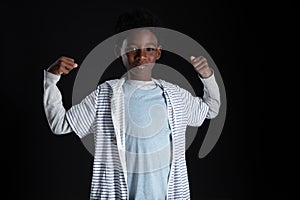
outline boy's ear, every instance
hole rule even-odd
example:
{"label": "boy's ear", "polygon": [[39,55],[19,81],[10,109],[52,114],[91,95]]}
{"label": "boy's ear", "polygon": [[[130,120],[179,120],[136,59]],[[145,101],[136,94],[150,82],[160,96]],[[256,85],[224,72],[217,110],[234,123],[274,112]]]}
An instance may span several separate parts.
{"label": "boy's ear", "polygon": [[157,49],[156,61],[157,60],[161,57],[162,50],[162,46],[159,46]]}
{"label": "boy's ear", "polygon": [[117,45],[115,45],[114,50],[115,55],[117,58],[121,56],[121,48]]}

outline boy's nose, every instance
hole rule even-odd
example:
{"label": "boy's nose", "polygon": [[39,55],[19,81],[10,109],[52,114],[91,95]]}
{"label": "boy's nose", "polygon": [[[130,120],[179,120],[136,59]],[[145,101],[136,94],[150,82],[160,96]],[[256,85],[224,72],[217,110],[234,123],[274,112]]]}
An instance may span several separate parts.
{"label": "boy's nose", "polygon": [[137,54],[137,58],[140,59],[145,59],[146,57],[146,50],[144,49],[138,49]]}

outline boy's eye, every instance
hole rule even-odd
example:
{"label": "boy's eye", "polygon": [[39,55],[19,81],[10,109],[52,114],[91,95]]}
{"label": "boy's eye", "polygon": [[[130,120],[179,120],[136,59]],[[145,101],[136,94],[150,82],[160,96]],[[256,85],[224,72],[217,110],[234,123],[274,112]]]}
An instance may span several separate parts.
{"label": "boy's eye", "polygon": [[147,49],[146,47],[146,51],[150,52],[155,50],[155,48],[148,47]]}
{"label": "boy's eye", "polygon": [[126,52],[136,52],[138,49],[134,47],[128,47],[126,50]]}
{"label": "boy's eye", "polygon": [[[131,53],[136,53],[142,49],[139,49],[135,47],[128,47],[127,49],[126,47],[126,52]],[[146,47],[148,48],[144,48],[143,50],[150,53],[151,52],[155,51],[156,49],[152,47]]]}

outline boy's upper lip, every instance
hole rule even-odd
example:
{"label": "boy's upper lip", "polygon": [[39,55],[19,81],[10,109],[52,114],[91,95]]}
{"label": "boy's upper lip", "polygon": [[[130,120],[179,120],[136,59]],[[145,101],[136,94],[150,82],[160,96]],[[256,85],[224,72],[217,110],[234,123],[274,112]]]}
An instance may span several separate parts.
{"label": "boy's upper lip", "polygon": [[150,64],[144,63],[136,63],[132,66],[134,67],[141,66],[145,66],[146,67]]}

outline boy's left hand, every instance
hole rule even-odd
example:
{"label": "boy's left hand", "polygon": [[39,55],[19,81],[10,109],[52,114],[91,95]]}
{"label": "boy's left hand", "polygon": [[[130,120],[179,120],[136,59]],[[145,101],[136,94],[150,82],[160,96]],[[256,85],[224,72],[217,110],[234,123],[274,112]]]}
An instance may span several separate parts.
{"label": "boy's left hand", "polygon": [[202,56],[197,57],[191,56],[190,58],[191,62],[194,67],[195,71],[199,73],[202,78],[206,78],[210,76],[211,76],[212,72],[211,68],[210,68],[206,59]]}

